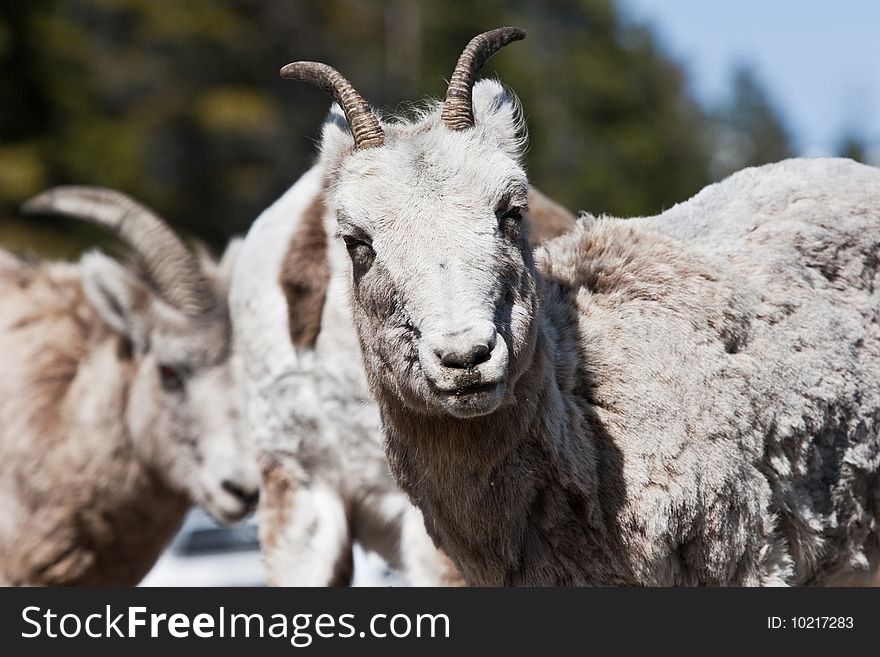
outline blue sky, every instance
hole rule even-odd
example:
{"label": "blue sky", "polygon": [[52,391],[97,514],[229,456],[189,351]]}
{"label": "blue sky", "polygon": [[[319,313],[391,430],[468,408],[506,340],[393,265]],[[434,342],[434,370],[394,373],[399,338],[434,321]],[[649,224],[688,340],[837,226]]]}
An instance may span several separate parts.
{"label": "blue sky", "polygon": [[738,64],[750,64],[783,117],[800,155],[832,154],[843,133],[850,131],[870,143],[872,161],[880,164],[880,0],[739,0],[732,2],[685,0],[621,0],[620,5],[631,20],[652,26],[664,50],[685,67],[691,88],[698,100],[708,106],[723,100],[730,87],[731,73]]}

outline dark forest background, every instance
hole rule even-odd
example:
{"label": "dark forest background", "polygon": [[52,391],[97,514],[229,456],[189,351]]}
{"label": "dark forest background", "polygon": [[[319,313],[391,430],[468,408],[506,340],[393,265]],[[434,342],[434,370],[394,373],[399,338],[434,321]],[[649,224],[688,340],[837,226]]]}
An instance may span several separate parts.
{"label": "dark forest background", "polygon": [[[631,24],[611,0],[368,1],[364,0],[285,1],[275,0],[32,0],[0,3],[0,243],[11,249],[70,256],[102,236],[73,222],[18,218],[15,210],[23,200],[51,184],[84,183],[120,188],[158,210],[181,232],[220,249],[230,235],[239,234],[312,163],[317,132],[329,104],[326,96],[307,86],[279,79],[278,68],[295,59],[317,59],[337,66],[376,107],[405,111],[407,103],[428,96],[443,97],[446,80],[461,49],[474,34],[506,23],[526,28],[528,39],[505,50],[485,68],[484,75],[497,75],[521,97],[527,116],[531,143],[526,165],[535,184],[572,209],[625,216],[654,213],[692,195],[704,185],[742,167],[783,158],[793,153],[789,135],[754,72],[744,69],[732,76],[729,101],[711,110],[701,109],[688,92],[681,65],[662,53],[649,27]],[[848,155],[861,156],[858,142],[842,145]]]}

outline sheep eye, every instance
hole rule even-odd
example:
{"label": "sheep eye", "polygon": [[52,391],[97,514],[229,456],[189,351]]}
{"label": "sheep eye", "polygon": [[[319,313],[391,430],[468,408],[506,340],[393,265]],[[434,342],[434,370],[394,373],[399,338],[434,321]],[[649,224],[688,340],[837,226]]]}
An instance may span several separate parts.
{"label": "sheep eye", "polygon": [[371,244],[364,240],[355,237],[350,235],[347,235],[342,238],[347,248],[347,249],[351,250],[358,247],[365,247],[371,251],[373,250]]}
{"label": "sheep eye", "polygon": [[375,255],[372,245],[365,241],[351,236],[344,236],[343,239],[350,256],[355,269],[356,273],[362,274],[372,265]]}
{"label": "sheep eye", "polygon": [[499,220],[504,220],[521,221],[523,216],[524,210],[521,206],[510,206],[505,209],[498,212],[498,216]]}
{"label": "sheep eye", "polygon": [[520,234],[520,229],[525,209],[521,206],[515,205],[508,205],[498,209],[496,213],[499,227],[504,234],[511,240],[517,240]]}
{"label": "sheep eye", "polygon": [[184,386],[183,380],[179,373],[173,368],[169,366],[160,364],[158,368],[160,381],[162,388],[167,392],[178,392],[182,390]]}

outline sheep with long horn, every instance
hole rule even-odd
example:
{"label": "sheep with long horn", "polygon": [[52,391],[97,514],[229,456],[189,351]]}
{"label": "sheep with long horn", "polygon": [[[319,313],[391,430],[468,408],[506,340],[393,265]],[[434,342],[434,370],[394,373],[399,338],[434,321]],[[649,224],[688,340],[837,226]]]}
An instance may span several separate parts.
{"label": "sheep with long horn", "polygon": [[130,268],[99,252],[86,253],[77,264],[27,261],[0,252],[0,349],[5,373],[0,383],[0,582],[19,585],[129,585],[137,583],[155,562],[193,503],[199,503],[216,519],[227,524],[243,517],[256,504],[259,480],[256,462],[240,420],[241,395],[232,357],[230,322],[225,297],[238,243],[232,243],[221,263],[195,257],[160,217],[126,195],[103,188],[65,187],[52,189],[25,204],[25,212],[70,217],[97,224],[115,233],[135,254],[136,260]]}
{"label": "sheep with long horn", "polygon": [[880,169],[838,159],[796,159],[740,172],[658,216],[628,219],[584,217],[575,229],[533,252],[527,215],[529,181],[523,166],[522,116],[517,99],[494,80],[472,81],[479,63],[518,32],[502,30],[479,35],[466,52],[449,101],[411,118],[382,123],[385,145],[361,151],[338,114],[323,125],[318,165],[327,173],[327,233],[337,237],[330,250],[339,272],[326,306],[348,303],[357,332],[366,377],[381,412],[384,448],[397,481],[423,513],[428,531],[472,585],[774,585],[827,583],[854,569],[869,571],[880,539],[880,336],[876,325],[880,300]]}

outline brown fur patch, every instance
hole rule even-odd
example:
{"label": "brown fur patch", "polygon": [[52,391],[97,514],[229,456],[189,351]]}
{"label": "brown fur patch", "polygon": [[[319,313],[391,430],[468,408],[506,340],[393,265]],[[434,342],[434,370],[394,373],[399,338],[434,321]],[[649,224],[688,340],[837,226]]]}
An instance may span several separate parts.
{"label": "brown fur patch", "polygon": [[280,535],[280,531],[286,523],[287,497],[290,491],[294,489],[296,484],[279,459],[271,455],[264,455],[261,460],[262,480],[262,487],[259,506],[259,514],[260,542],[265,555],[271,554],[278,546]]}
{"label": "brown fur patch", "polygon": [[442,576],[441,585],[447,587],[464,587],[468,585],[460,571],[447,554],[438,548],[438,552],[444,563],[445,571]]}
{"label": "brown fur patch", "polygon": [[19,413],[29,412],[30,422],[47,439],[56,438],[60,444],[66,439],[65,424],[60,403],[77,374],[81,363],[89,350],[112,335],[86,298],[78,278],[66,266],[56,267],[33,264],[20,268],[11,282],[20,289],[3,287],[5,316],[0,324],[0,330],[4,331],[4,343],[16,348],[18,359],[29,364],[21,381],[22,389],[27,391],[27,405],[18,409]]}
{"label": "brown fur patch", "polygon": [[529,214],[532,221],[532,229],[531,242],[536,246],[548,240],[568,232],[576,224],[576,218],[570,211],[532,186],[529,190],[528,194]]}
{"label": "brown fur patch", "polygon": [[280,283],[287,302],[289,330],[292,344],[297,348],[309,347],[314,344],[320,329],[321,316],[330,275],[329,264],[327,260],[327,237],[323,222],[325,207],[322,195],[317,195],[306,211],[301,222],[292,237],[281,268]]}

